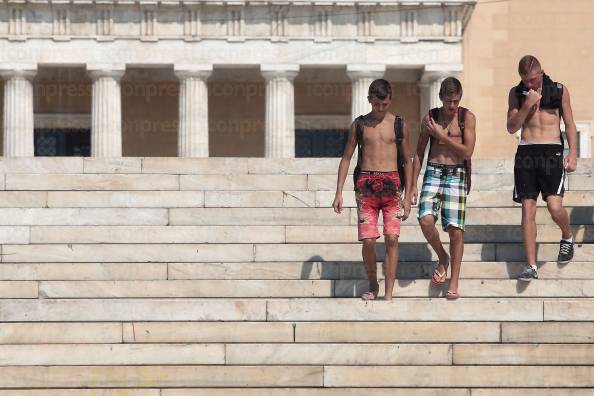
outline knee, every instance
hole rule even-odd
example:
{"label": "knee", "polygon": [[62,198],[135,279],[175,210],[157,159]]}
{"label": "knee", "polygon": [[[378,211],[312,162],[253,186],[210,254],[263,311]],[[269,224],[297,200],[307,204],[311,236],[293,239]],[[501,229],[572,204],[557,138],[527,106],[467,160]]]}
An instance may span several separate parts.
{"label": "knee", "polygon": [[430,230],[433,226],[434,228],[435,222],[433,216],[429,215],[425,215],[427,216],[424,216],[418,220],[421,227],[423,231]]}
{"label": "knee", "polygon": [[536,215],[536,203],[531,201],[530,202],[532,203],[524,203],[522,206],[522,216],[524,220],[531,220],[535,219]]}
{"label": "knee", "polygon": [[563,208],[560,204],[556,203],[554,204],[549,204],[548,206],[548,210],[550,214],[554,217],[558,217],[558,216],[562,215],[564,209]]}
{"label": "knee", "polygon": [[451,227],[448,229],[449,239],[450,237],[450,242],[454,243],[463,241],[464,231],[459,228],[455,227]]}
{"label": "knee", "polygon": [[385,235],[385,245],[387,250],[394,249],[396,246],[398,242],[398,236],[396,235]]}
{"label": "knee", "polygon": [[363,239],[362,244],[363,244],[363,248],[370,249],[375,249],[376,243],[376,239],[374,238],[365,238],[367,239]]}

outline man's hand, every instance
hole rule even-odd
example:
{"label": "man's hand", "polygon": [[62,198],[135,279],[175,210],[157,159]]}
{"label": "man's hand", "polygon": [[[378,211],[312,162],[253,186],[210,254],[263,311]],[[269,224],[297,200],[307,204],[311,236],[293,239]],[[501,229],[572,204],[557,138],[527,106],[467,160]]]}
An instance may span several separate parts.
{"label": "man's hand", "polygon": [[524,102],[523,106],[530,108],[533,106],[537,105],[540,101],[542,97],[541,93],[541,89],[538,90],[538,92],[534,90],[531,89],[525,94],[526,98]]}
{"label": "man's hand", "polygon": [[334,209],[335,213],[341,213],[343,206],[343,199],[341,194],[337,194],[332,205],[332,206]]}
{"label": "man's hand", "polygon": [[415,186],[414,185],[411,189],[410,196],[411,197],[410,200],[412,205],[416,205],[417,204],[418,194],[418,188]]}
{"label": "man's hand", "polygon": [[406,196],[403,201],[403,206],[404,212],[402,217],[402,221],[404,221],[409,217],[411,210],[411,198],[408,196]]}
{"label": "man's hand", "polygon": [[574,172],[577,168],[577,162],[576,155],[574,154],[569,154],[568,156],[564,158],[564,166],[565,170],[569,173]]}
{"label": "man's hand", "polygon": [[440,125],[431,117],[429,117],[425,122],[425,127],[428,132],[429,135],[439,140],[443,137],[447,136],[447,131]]}

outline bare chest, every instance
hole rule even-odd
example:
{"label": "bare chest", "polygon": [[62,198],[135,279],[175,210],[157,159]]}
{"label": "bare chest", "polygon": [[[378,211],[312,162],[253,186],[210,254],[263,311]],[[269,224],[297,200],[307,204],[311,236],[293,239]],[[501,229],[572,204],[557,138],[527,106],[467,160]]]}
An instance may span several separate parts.
{"label": "bare chest", "polygon": [[365,145],[374,146],[386,144],[395,144],[395,133],[393,128],[385,125],[378,126],[374,127],[364,127],[363,134],[363,141]]}

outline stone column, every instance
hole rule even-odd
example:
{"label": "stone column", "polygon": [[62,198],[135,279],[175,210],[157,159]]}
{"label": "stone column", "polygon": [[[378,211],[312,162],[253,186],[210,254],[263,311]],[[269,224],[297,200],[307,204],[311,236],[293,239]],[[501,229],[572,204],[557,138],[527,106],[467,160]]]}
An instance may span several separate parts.
{"label": "stone column", "polygon": [[352,64],[347,66],[347,76],[352,80],[351,118],[354,119],[360,115],[368,114],[371,110],[371,106],[368,101],[368,93],[369,85],[376,79],[382,78],[386,69],[386,65],[370,64]]}
{"label": "stone column", "polygon": [[7,157],[34,157],[34,122],[33,99],[33,87],[32,80],[36,73],[37,69],[36,63],[29,65],[9,65],[3,66],[0,70],[0,76],[6,80],[4,85],[4,118],[3,122],[4,134],[4,140],[3,155]]}
{"label": "stone column", "polygon": [[213,70],[213,66],[207,64],[203,65],[174,65],[174,72],[180,82],[179,99],[178,155],[180,157],[209,157],[209,134],[208,111],[208,93],[207,80]]}
{"label": "stone column", "polygon": [[261,72],[266,81],[265,140],[265,157],[270,158],[293,158],[295,155],[295,119],[294,88],[293,81],[299,70],[299,65],[293,64],[284,64],[280,65],[266,64],[261,64]]}
{"label": "stone column", "polygon": [[120,80],[125,71],[125,65],[88,65],[87,69],[93,82],[92,89],[91,156],[96,157],[122,157],[122,125]]}
{"label": "stone column", "polygon": [[420,94],[420,111],[421,119],[426,115],[431,108],[441,107],[442,103],[439,97],[439,90],[444,79],[450,76],[457,78],[462,70],[462,65],[443,66],[439,65],[427,65],[419,82]]}

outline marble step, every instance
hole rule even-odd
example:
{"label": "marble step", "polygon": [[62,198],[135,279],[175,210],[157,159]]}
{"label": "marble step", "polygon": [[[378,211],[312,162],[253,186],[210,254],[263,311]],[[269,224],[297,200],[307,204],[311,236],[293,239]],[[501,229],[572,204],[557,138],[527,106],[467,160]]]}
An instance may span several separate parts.
{"label": "marble step", "polygon": [[[97,244],[63,244],[1,245],[2,262],[9,263],[70,262],[74,263],[91,262],[230,262],[269,262],[273,261],[330,262],[341,261],[356,262],[361,260],[361,243],[327,244],[199,244]],[[525,259],[524,250],[522,243],[470,243],[465,245],[464,261],[521,261]],[[437,260],[437,256],[426,243],[402,243],[399,248],[399,261],[430,261]],[[551,261],[558,259],[559,243],[539,243],[537,247],[538,260]],[[594,244],[575,244],[574,261],[590,261],[594,259]],[[378,260],[384,261],[384,243],[377,243],[376,254]],[[444,243],[444,249],[449,250],[449,244]]]}
{"label": "marble step", "polygon": [[[357,226],[352,225],[334,226],[284,226],[280,225],[262,226],[165,226],[110,226],[91,225],[81,226],[0,226],[0,243],[9,244],[98,243],[308,243],[352,243],[358,239]],[[464,237],[465,243],[522,243],[522,229],[516,225],[470,225],[466,227]],[[426,241],[420,226],[411,223],[401,226],[400,243],[416,242],[421,243]],[[537,242],[558,243],[561,236],[560,229],[555,225],[537,225]],[[573,225],[572,230],[575,243],[594,243],[594,225]],[[438,226],[441,241],[449,241],[449,235]]]}

